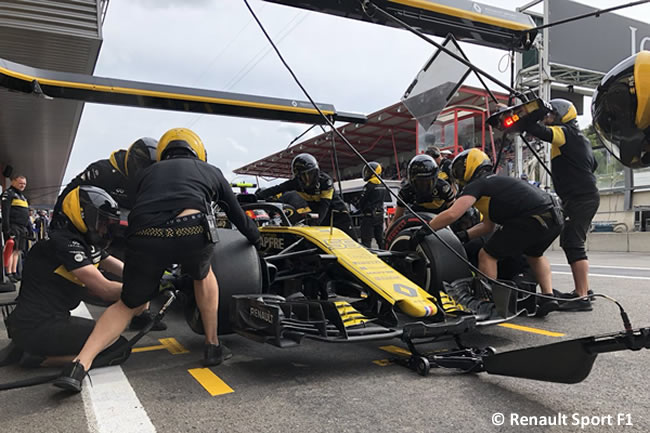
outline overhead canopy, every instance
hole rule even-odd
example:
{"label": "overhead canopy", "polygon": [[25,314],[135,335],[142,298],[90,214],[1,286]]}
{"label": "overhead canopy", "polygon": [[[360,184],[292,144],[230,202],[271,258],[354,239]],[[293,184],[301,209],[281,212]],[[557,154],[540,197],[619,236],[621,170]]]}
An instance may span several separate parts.
{"label": "overhead canopy", "polygon": [[[368,120],[365,124],[357,123],[350,123],[337,128],[356,148],[367,160],[379,160],[387,157],[393,159],[399,154],[413,155],[416,151],[418,134],[424,135],[425,131],[418,131],[417,123],[402,103],[400,102],[368,115]],[[291,178],[291,161],[295,155],[305,152],[315,156],[323,170],[332,173],[334,164],[332,146],[332,134],[328,132],[298,143],[234,170],[236,174],[268,177]],[[489,111],[494,109],[494,103],[488,101],[485,90],[462,85],[447,107],[459,111],[458,107],[472,107],[472,111],[481,110]],[[340,169],[345,179],[345,172],[357,167],[362,163],[337,136],[335,142]],[[454,121],[454,113],[448,114],[444,111],[438,118],[442,121]],[[495,93],[496,98],[507,103],[508,96],[501,93]]]}
{"label": "overhead canopy", "polygon": [[[42,1],[6,0],[0,2],[0,56],[13,61],[41,68],[51,68],[71,73],[92,74],[94,69],[102,42],[101,24],[108,0],[64,0]],[[50,205],[56,198],[73,144],[83,107],[83,102],[68,100],[48,101],[0,88],[0,167],[12,166],[14,174],[27,175],[28,183],[26,192],[31,205]]]}
{"label": "overhead canopy", "polygon": [[[533,20],[528,15],[467,0],[372,0],[373,3],[411,25],[428,34],[443,37],[452,32],[457,40],[503,49],[525,50],[529,48],[536,36]],[[270,2],[366,21],[393,27],[398,27],[393,21],[388,21],[378,14],[370,13],[371,17],[363,11],[359,0],[316,1],[310,0],[265,0]]]}
{"label": "overhead canopy", "polygon": [[[278,120],[322,124],[327,123],[310,102],[232,93],[99,77],[34,68],[0,59],[0,86],[12,90],[48,97],[127,106],[162,109],[209,114],[215,114],[271,120]],[[332,105],[318,103],[319,110],[336,121],[346,121],[361,122],[365,121],[365,116],[351,113],[337,113]]]}

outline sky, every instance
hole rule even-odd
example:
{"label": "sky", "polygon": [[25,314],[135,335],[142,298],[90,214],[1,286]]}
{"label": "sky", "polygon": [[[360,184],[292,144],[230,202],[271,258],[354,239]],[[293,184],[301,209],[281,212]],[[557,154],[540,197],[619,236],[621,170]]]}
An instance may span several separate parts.
{"label": "sky", "polygon": [[[272,50],[242,0],[111,0],[103,27],[103,43],[94,74],[98,76],[302,100],[307,100]],[[397,102],[417,73],[436,49],[407,31],[253,0],[250,4],[298,77],[316,101],[333,104],[337,110],[367,114]],[[290,141],[311,125],[125,107],[86,103],[64,179],[65,184],[92,162],[109,156],[112,151],[127,147],[140,136],[159,138],[168,128],[189,127],[199,134],[206,146],[211,163],[221,168],[228,179],[238,181],[252,180],[247,177],[235,177],[232,170],[286,147]],[[507,65],[506,52],[470,44],[461,44],[470,61],[505,82],[509,82],[510,70],[498,67]],[[650,16],[650,4],[622,10],[620,14],[636,19]],[[528,1],[482,0],[483,3],[512,10]],[[604,8],[626,3],[611,0],[589,0],[589,6]],[[579,119],[584,128],[591,122],[587,115]]]}

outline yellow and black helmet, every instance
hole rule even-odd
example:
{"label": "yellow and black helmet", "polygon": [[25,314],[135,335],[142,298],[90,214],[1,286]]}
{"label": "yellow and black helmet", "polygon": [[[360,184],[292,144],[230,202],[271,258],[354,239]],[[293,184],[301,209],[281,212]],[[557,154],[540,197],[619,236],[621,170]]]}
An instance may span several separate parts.
{"label": "yellow and black helmet", "polygon": [[109,160],[111,166],[123,175],[126,176],[126,158],[127,150],[120,149],[111,153]]}
{"label": "yellow and black helmet", "polygon": [[173,128],[164,133],[160,139],[157,146],[157,160],[159,161],[178,156],[187,156],[194,157],[202,161],[207,161],[207,153],[203,143],[199,136],[188,128]]}
{"label": "yellow and black helmet", "polygon": [[426,196],[433,193],[437,180],[439,168],[432,156],[424,154],[419,154],[412,158],[407,167],[407,173],[408,181],[415,191],[417,196]]}
{"label": "yellow and black helmet", "polygon": [[622,61],[605,75],[595,92],[592,99],[592,116],[594,129],[603,145],[625,166],[635,168],[650,166],[650,51],[642,51]]}
{"label": "yellow and black helmet", "polygon": [[477,148],[472,148],[459,153],[452,162],[451,170],[452,176],[459,185],[463,186],[487,172],[491,172],[493,165],[491,159],[484,152]]}
{"label": "yellow and black helmet", "polygon": [[303,153],[296,156],[292,161],[291,167],[292,169],[292,174],[303,188],[311,187],[317,184],[319,179],[320,171],[318,163],[315,157],[308,153]]}
{"label": "yellow and black helmet", "polygon": [[133,177],[141,170],[156,162],[157,154],[157,146],[158,142],[153,138],[149,137],[142,137],[135,141],[129,148],[126,153],[125,162],[126,175]]}
{"label": "yellow and black helmet", "polygon": [[377,179],[376,175],[381,175],[382,171],[382,167],[381,164],[375,161],[370,161],[367,166],[365,164],[362,170],[362,176],[364,181],[368,181]]}
{"label": "yellow and black helmet", "polygon": [[557,98],[549,101],[549,103],[552,109],[551,113],[555,116],[554,124],[565,124],[571,122],[577,118],[577,112],[576,108],[572,102],[565,99]]}
{"label": "yellow and black helmet", "polygon": [[82,233],[90,244],[102,249],[107,248],[120,222],[120,214],[118,205],[115,201],[107,192],[100,188],[88,185],[81,185],[71,190],[64,198],[62,204],[62,211],[72,226]]}

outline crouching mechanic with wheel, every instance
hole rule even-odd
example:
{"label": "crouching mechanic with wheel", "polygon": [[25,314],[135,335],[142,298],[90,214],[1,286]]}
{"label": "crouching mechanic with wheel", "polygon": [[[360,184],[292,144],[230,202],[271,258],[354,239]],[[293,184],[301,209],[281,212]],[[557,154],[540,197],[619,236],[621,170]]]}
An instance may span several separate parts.
{"label": "crouching mechanic with wheel", "polygon": [[[496,279],[498,260],[524,254],[534,273],[544,295],[553,296],[550,264],[543,253],[559,235],[562,228],[562,219],[559,207],[554,202],[550,195],[518,179],[494,175],[490,158],[479,149],[474,148],[465,151],[456,156],[452,164],[452,177],[463,188],[453,205],[435,217],[428,225],[435,230],[443,228],[458,220],[471,206],[475,206],[484,216],[483,221],[466,231],[458,233],[459,238],[464,241],[494,232],[479,253],[479,269],[490,278]],[[538,297],[537,317],[542,317],[559,308],[557,301]],[[419,236],[430,234],[429,230],[425,226],[419,232]]]}
{"label": "crouching mechanic with wheel", "polygon": [[120,296],[122,284],[105,278],[98,267],[117,275],[122,275],[123,263],[105,253],[114,232],[120,221],[117,203],[103,189],[83,185],[70,190],[62,200],[62,215],[66,224],[50,234],[50,238],[36,243],[27,255],[24,268],[24,275],[16,308],[8,318],[8,331],[12,341],[10,354],[4,363],[21,360],[25,366],[44,366],[61,365],[72,360],[87,340],[95,325],[93,320],[70,315],[70,311],[76,308],[82,300],[99,299],[105,302],[116,302]]}
{"label": "crouching mechanic with wheel", "polygon": [[129,216],[129,228],[121,299],[107,309],[98,321],[95,329],[75,360],[66,366],[61,376],[54,381],[55,386],[79,392],[86,372],[92,365],[97,354],[116,339],[134,315],[140,312],[158,291],[159,282],[166,268],[176,263],[180,264],[182,271],[194,280],[194,293],[205,331],[204,366],[216,366],[224,360],[224,346],[219,344],[217,334],[218,284],[211,268],[211,259],[216,239],[214,216],[210,205],[212,201],[219,202],[229,218],[244,236],[253,244],[258,244],[260,237],[257,226],[244,213],[230,187],[219,169],[207,163],[206,151],[200,138],[189,129],[175,128],[166,132],[159,141],[157,149],[157,162],[143,171],[136,182],[135,204]]}

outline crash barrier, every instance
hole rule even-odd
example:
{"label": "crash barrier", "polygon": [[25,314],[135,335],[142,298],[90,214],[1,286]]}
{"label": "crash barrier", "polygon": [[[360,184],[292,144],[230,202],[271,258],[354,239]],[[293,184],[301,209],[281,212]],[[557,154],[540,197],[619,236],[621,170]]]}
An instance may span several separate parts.
{"label": "crash barrier", "polygon": [[[607,233],[592,233],[588,234],[586,245],[587,251],[618,252],[650,252],[650,232]],[[561,251],[559,238],[552,244],[551,251]]]}

